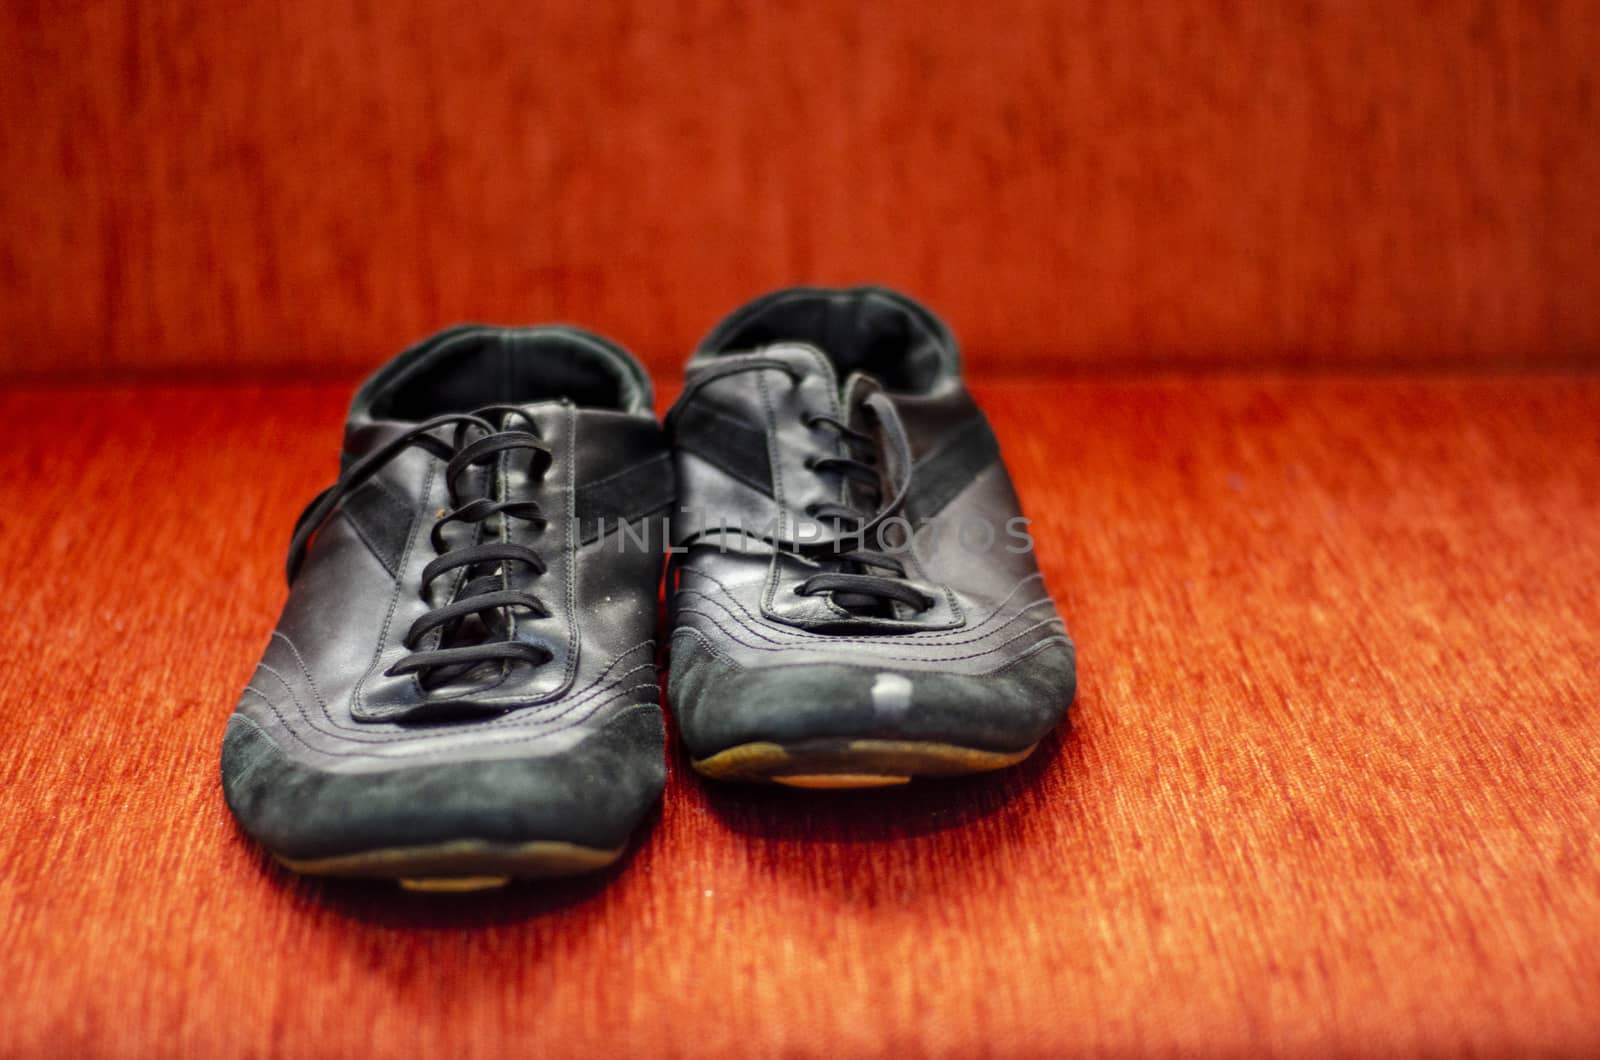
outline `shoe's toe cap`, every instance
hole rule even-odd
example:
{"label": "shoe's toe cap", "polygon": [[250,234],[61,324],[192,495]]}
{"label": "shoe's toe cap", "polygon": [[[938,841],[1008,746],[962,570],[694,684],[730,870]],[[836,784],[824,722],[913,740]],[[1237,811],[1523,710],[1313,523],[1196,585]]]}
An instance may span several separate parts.
{"label": "shoe's toe cap", "polygon": [[682,737],[692,756],[699,759],[745,743],[768,742],[783,744],[828,739],[925,741],[1000,752],[1020,751],[1033,745],[1063,718],[1075,694],[1074,656],[1070,644],[1056,642],[996,672],[980,674],[894,668],[855,661],[796,663],[741,669],[705,653],[690,652],[683,660],[674,656],[669,696]]}
{"label": "shoe's toe cap", "polygon": [[555,842],[602,850],[619,849],[662,790],[665,778],[663,725],[658,709],[652,704],[622,712],[575,746],[546,756],[419,761],[342,772],[319,768],[288,755],[250,719],[237,714],[230,722],[223,745],[222,778],[227,802],[244,829],[282,859],[321,859],[371,851],[424,847],[472,839],[498,844]]}

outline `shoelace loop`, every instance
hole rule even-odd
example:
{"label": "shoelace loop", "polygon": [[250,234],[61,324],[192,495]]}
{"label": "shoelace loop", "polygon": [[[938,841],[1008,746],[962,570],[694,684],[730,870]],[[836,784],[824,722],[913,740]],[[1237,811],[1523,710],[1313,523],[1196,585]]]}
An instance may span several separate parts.
{"label": "shoelace loop", "polygon": [[796,549],[814,559],[822,558],[838,568],[810,576],[793,590],[799,595],[827,594],[836,605],[853,612],[871,610],[881,602],[896,601],[921,613],[934,605],[936,599],[906,581],[907,571],[903,560],[881,548],[870,547],[874,534],[881,534],[887,520],[901,513],[910,487],[912,459],[909,442],[895,406],[886,395],[874,391],[860,403],[878,424],[886,441],[894,450],[900,475],[893,484],[895,492],[885,501],[882,497],[882,460],[876,439],[830,415],[813,412],[805,416],[808,428],[824,427],[836,434],[851,456],[828,455],[807,457],[806,466],[818,474],[835,473],[847,480],[844,495],[849,496],[848,482],[859,484],[875,506],[870,512],[846,503],[831,502],[812,504],[805,511],[809,517],[833,522],[835,535],[825,542],[803,543]]}
{"label": "shoelace loop", "polygon": [[[874,390],[859,402],[859,406],[871,415],[894,454],[897,473],[889,499],[883,500],[881,465],[878,440],[834,416],[814,411],[804,414],[807,427],[827,427],[852,455],[812,454],[805,459],[805,468],[819,474],[835,473],[864,487],[863,492],[878,495],[871,513],[850,504],[835,502],[812,504],[804,512],[810,518],[832,522],[834,535],[816,542],[761,534],[762,541],[828,568],[803,580],[794,591],[803,596],[826,594],[846,611],[865,612],[892,600],[920,612],[932,607],[937,600],[908,582],[906,564],[890,552],[868,546],[889,520],[902,512],[911,486],[912,455],[906,430],[893,403],[885,394]],[[682,408],[696,391],[717,380],[747,371],[778,370],[798,386],[806,374],[790,362],[775,357],[755,357],[711,368],[688,384],[676,407]]]}
{"label": "shoelace loop", "polygon": [[[528,499],[463,496],[464,479],[470,474],[494,484],[493,465],[511,454],[529,453],[527,476],[530,483],[541,480],[553,458],[529,413],[515,406],[492,405],[467,413],[441,415],[417,425],[354,462],[334,485],[320,493],[299,517],[291,540],[286,568],[290,583],[297,577],[313,537],[341,501],[404,451],[417,446],[446,462],[444,481],[451,508],[440,512],[428,536],[436,556],[419,574],[417,592],[427,602],[435,580],[458,571],[460,580],[450,600],[418,616],[401,640],[409,653],[386,671],[389,676],[415,674],[425,687],[440,685],[485,663],[540,665],[552,657],[547,648],[515,639],[514,614],[543,619],[551,614],[543,601],[525,587],[528,580],[546,573],[547,563],[532,547],[510,540],[507,520],[516,519],[537,533],[548,525],[538,503]],[[473,528],[467,539],[451,544],[449,529],[460,524]],[[480,539],[493,520],[499,521],[500,540]],[[423,641],[437,633],[433,647],[423,647]],[[525,425],[520,429],[509,426],[517,418]],[[435,432],[450,430],[448,442]]]}

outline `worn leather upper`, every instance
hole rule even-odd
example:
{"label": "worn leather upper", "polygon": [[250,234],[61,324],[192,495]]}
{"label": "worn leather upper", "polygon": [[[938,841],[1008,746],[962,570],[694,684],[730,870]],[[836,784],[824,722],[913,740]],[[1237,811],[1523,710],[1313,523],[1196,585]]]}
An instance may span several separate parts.
{"label": "worn leather upper", "polygon": [[[515,841],[553,838],[606,847],[619,844],[664,783],[662,733],[654,671],[653,627],[661,564],[661,522],[673,496],[672,469],[644,373],[625,352],[595,336],[569,328],[502,329],[470,326],[446,332],[401,354],[358,391],[345,432],[344,467],[432,416],[502,404],[520,409],[486,417],[498,427],[534,432],[550,454],[542,473],[516,450],[462,476],[461,488],[497,499],[537,502],[545,521],[500,517],[478,527],[479,539],[526,545],[547,565],[538,575],[508,561],[499,571],[508,585],[535,593],[549,614],[507,609],[505,637],[537,646],[546,662],[489,662],[443,681],[390,670],[413,649],[402,642],[417,617],[451,602],[470,574],[496,573],[493,563],[439,577],[424,592],[422,571],[440,556],[431,537],[437,519],[459,502],[447,489],[446,459],[417,445],[406,448],[346,495],[316,531],[260,663],[246,687],[226,735],[222,773],[229,803],[245,828],[280,854],[304,857],[469,838]],[[442,630],[428,634],[422,647],[442,647]],[[629,548],[617,548],[620,524],[627,524]],[[429,432],[448,444],[451,430]]]}
{"label": "worn leather upper", "polygon": [[[669,416],[680,494],[673,524],[672,660],[668,695],[690,752],[701,757],[744,741],[845,737],[925,739],[1006,751],[1030,746],[1064,715],[1075,689],[1073,646],[1040,576],[1020,508],[990,427],[961,382],[955,340],[926,309],[893,292],[871,287],[838,291],[803,288],[769,294],[734,314],[709,337],[688,366],[684,396]],[[854,523],[809,517],[821,506],[845,504],[870,517],[903,485],[903,501],[881,524],[920,603],[886,600],[864,607],[848,594],[803,592],[816,573],[834,569],[827,546]],[[867,485],[816,468],[819,461],[851,452],[828,418],[875,440],[881,481]],[[864,414],[865,400],[876,392],[887,397],[910,452],[906,468],[878,417]],[[909,694],[882,695],[885,674]]]}

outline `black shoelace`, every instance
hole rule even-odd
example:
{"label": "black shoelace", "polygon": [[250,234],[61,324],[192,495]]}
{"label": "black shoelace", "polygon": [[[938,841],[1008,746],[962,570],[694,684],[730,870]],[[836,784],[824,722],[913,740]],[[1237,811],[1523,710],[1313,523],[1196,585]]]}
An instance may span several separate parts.
{"label": "black shoelace", "polygon": [[[547,564],[534,549],[507,539],[505,520],[516,519],[537,532],[547,525],[537,502],[514,499],[497,500],[487,494],[494,480],[492,465],[507,453],[529,452],[528,480],[537,482],[549,468],[552,456],[528,413],[513,406],[494,405],[468,413],[443,415],[421,423],[354,462],[334,484],[315,498],[297,521],[287,557],[287,578],[294,581],[316,531],[344,498],[406,449],[419,446],[445,462],[445,484],[452,507],[440,512],[428,538],[436,556],[421,572],[417,593],[427,602],[434,581],[457,571],[461,582],[447,603],[430,609],[413,623],[402,640],[409,653],[385,672],[389,676],[415,674],[425,686],[436,687],[487,663],[539,665],[552,657],[545,648],[514,639],[513,614],[548,618],[550,611],[538,597],[521,585],[546,572]],[[521,418],[527,429],[495,426],[493,416]],[[485,493],[465,495],[464,478],[485,482]],[[447,529],[457,523],[473,529],[453,544]],[[501,540],[481,540],[498,525]],[[449,442],[433,432],[451,428]],[[438,632],[432,646],[423,647],[423,641]]]}
{"label": "black shoelace", "polygon": [[838,473],[860,490],[845,489],[845,497],[864,492],[862,508],[835,502],[808,505],[805,514],[814,519],[831,521],[836,532],[833,541],[810,550],[803,544],[799,550],[815,559],[822,553],[835,569],[812,575],[794,589],[800,595],[829,594],[836,605],[853,612],[877,611],[882,603],[897,601],[920,613],[933,605],[935,599],[904,580],[907,574],[904,561],[884,549],[867,547],[874,534],[882,534],[886,520],[901,512],[909,486],[910,450],[902,423],[890,400],[881,394],[872,394],[862,403],[880,425],[887,440],[899,451],[900,465],[907,469],[906,478],[888,503],[883,503],[881,465],[875,439],[831,416],[813,411],[805,419],[807,427],[827,427],[838,435],[845,448],[858,456],[825,455],[808,457],[805,466],[819,473]]}
{"label": "black shoelace", "polygon": [[[899,474],[891,496],[885,501],[879,443],[874,437],[833,416],[813,411],[804,416],[809,428],[825,427],[834,433],[850,456],[827,453],[809,455],[804,466],[819,474],[836,474],[846,480],[842,495],[852,503],[829,502],[809,505],[804,513],[810,518],[831,523],[834,534],[818,542],[763,535],[765,542],[808,559],[825,569],[801,581],[794,591],[804,596],[827,594],[838,607],[862,615],[880,612],[895,602],[921,613],[934,605],[936,599],[908,582],[905,562],[887,550],[868,546],[875,541],[881,547],[886,521],[902,512],[910,487],[912,460],[909,440],[894,404],[881,392],[868,394],[859,404],[877,423],[884,439],[894,451]],[[688,385],[678,404],[681,408],[695,391],[717,379],[747,371],[776,369],[798,383],[804,374],[793,365],[775,358],[754,358],[711,369]]]}

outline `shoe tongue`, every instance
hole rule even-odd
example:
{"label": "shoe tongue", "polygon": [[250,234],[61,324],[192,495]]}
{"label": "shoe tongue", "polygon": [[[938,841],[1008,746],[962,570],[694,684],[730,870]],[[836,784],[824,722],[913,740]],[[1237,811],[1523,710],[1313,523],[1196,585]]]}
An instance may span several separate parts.
{"label": "shoe tongue", "polygon": [[[345,461],[348,462],[384,445],[401,435],[416,428],[417,421],[397,419],[351,420],[346,427],[344,443]],[[518,419],[507,412],[507,408],[518,408],[536,416],[541,412],[564,408],[573,404],[563,398],[508,406],[498,406],[492,410],[466,410],[471,414],[478,415],[498,428],[503,428],[509,423],[514,429]],[[451,428],[445,427],[436,432],[442,437],[447,436]]]}
{"label": "shoe tongue", "polygon": [[860,407],[867,397],[874,393],[882,392],[882,386],[872,377],[860,372],[853,372],[845,380],[841,388],[841,398],[848,422],[853,427],[860,428],[855,421],[861,416]]}
{"label": "shoe tongue", "polygon": [[815,375],[825,381],[830,392],[837,393],[839,389],[838,378],[833,361],[823,349],[813,344],[801,342],[781,342],[751,350],[747,352],[724,355],[718,361],[729,361],[739,358],[745,358],[781,362],[791,367],[802,377]]}

